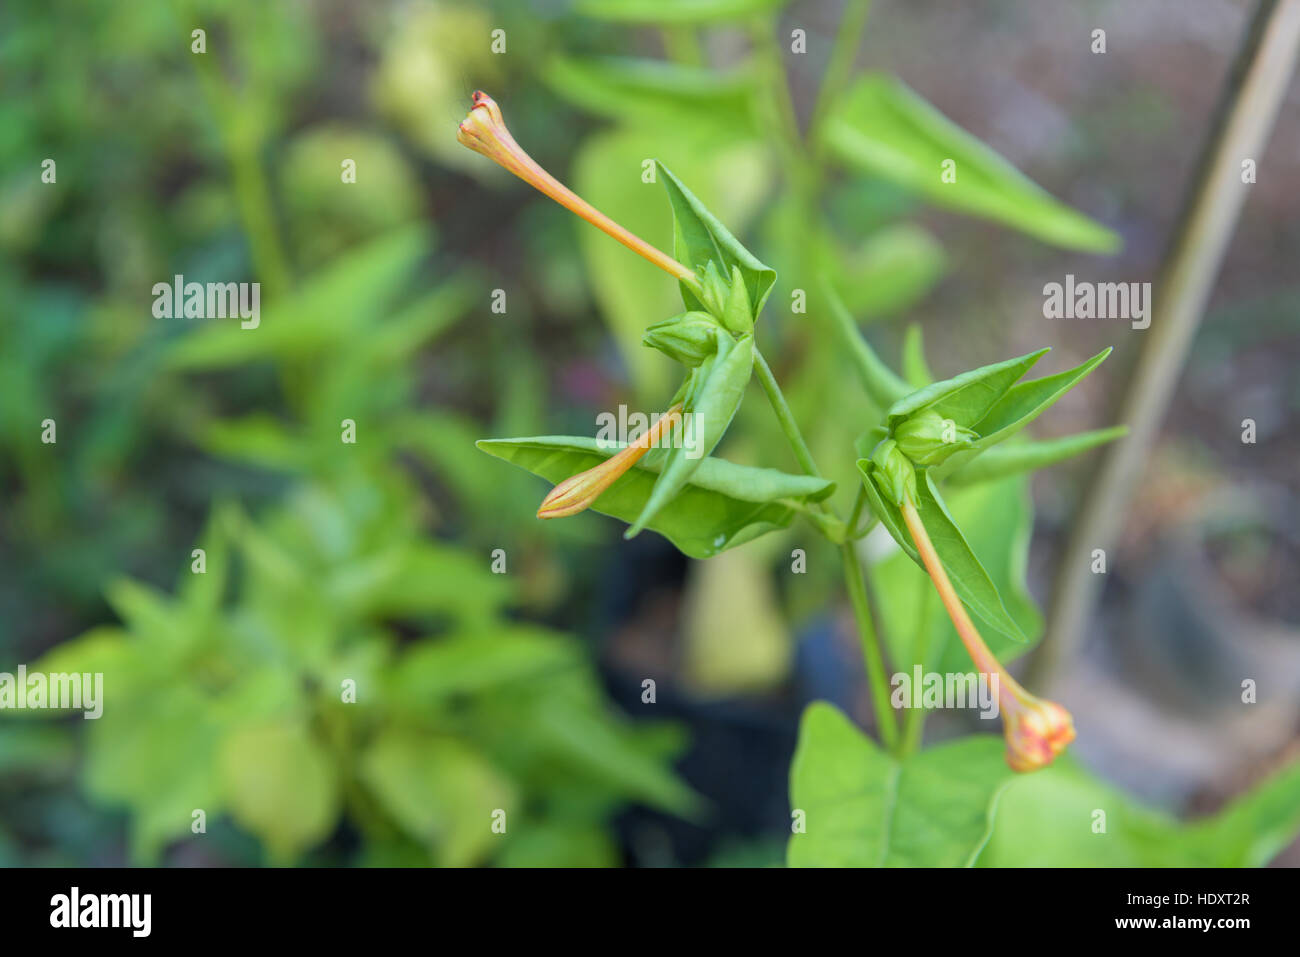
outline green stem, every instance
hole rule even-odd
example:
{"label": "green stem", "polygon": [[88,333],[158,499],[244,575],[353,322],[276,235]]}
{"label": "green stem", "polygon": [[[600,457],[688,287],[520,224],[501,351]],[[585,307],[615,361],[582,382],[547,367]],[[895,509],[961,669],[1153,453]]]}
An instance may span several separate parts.
{"label": "green stem", "polygon": [[858,522],[867,501],[865,487],[859,484],[856,498],[849,518],[846,524],[847,533],[851,540],[861,537],[858,533]]}
{"label": "green stem", "polygon": [[852,605],[861,643],[876,720],[882,742],[888,750],[895,751],[899,743],[897,723],[889,702],[889,686],[879,641],[872,618],[861,567],[852,541],[841,544],[845,581]]}
{"label": "green stem", "polygon": [[[921,664],[923,669],[929,670],[928,660],[930,631],[929,626],[929,617],[932,606],[930,600],[931,592],[929,587],[923,587],[920,591],[920,605],[917,618],[917,636],[912,657],[917,662]],[[901,753],[904,756],[915,752],[919,747],[923,738],[923,730],[928,711],[925,707],[909,708],[904,714]]]}
{"label": "green stem", "polygon": [[[872,617],[863,574],[851,537],[840,544],[846,582],[859,632],[872,698],[883,743],[891,750],[897,746],[898,737],[896,723],[889,704],[888,683],[885,673],[879,637]],[[821,477],[778,383],[761,353],[755,350],[755,366],[760,381],[787,438],[801,466],[807,474]],[[859,501],[855,502],[854,519],[861,513],[865,493],[860,492]],[[853,525],[845,526],[846,534],[852,531]],[[818,526],[833,539],[825,527]],[[818,504],[827,511],[825,503]]]}
{"label": "green stem", "polygon": [[[846,581],[858,629],[872,697],[882,741],[888,749],[894,750],[898,743],[897,726],[889,703],[888,682],[885,672],[880,640],[871,613],[863,572],[856,553],[852,535],[856,521],[865,503],[865,492],[861,490],[855,503],[853,520],[845,528],[845,538],[840,546]],[[759,351],[755,349],[755,366],[760,381],[787,438],[801,466],[807,474],[821,477],[786,400],[767,363]],[[834,538],[823,526],[817,526],[829,537]],[[831,512],[822,502],[819,507]]]}
{"label": "green stem", "polygon": [[[769,93],[761,106],[802,212],[803,235],[797,245],[809,257],[813,246],[811,225],[820,217],[818,165],[810,155],[800,130],[773,22],[766,18],[755,20],[752,30],[755,59]],[[889,703],[888,685],[879,636],[872,617],[865,577],[853,545],[857,522],[865,503],[865,492],[861,488],[849,523],[844,527],[845,541],[840,545],[846,582],[857,623],[881,740],[890,751],[898,745],[898,728]],[[754,369],[800,466],[808,475],[821,475],[783,394],[764,357],[756,349]],[[854,39],[837,38],[838,53],[827,73],[834,89],[846,80],[870,2],[851,0],[853,18],[848,28]],[[833,515],[834,510],[821,503],[819,507]],[[810,262],[804,262],[799,271],[806,272]]]}
{"label": "green stem", "polygon": [[754,352],[754,366],[760,383],[801,468],[807,474],[818,478],[822,477],[781,389],[764,357],[756,348]]}
{"label": "green stem", "polygon": [[1286,99],[1300,46],[1300,4],[1260,0],[1230,72],[1166,258],[1156,284],[1149,330],[1144,332],[1137,365],[1125,381],[1118,422],[1128,426],[1129,436],[1107,450],[1086,492],[1066,542],[1051,594],[1047,631],[1032,662],[1029,681],[1045,687],[1060,676],[1081,645],[1105,576],[1092,574],[1090,558],[1095,549],[1109,549],[1118,538],[1134,494],[1143,477],[1196,332],[1249,190],[1240,180],[1241,158],[1261,156],[1278,111]]}
{"label": "green stem", "polygon": [[833,514],[831,510],[821,508],[821,503],[809,505],[797,500],[787,499],[776,500],[804,516],[824,537],[837,546],[848,540],[847,526]]}

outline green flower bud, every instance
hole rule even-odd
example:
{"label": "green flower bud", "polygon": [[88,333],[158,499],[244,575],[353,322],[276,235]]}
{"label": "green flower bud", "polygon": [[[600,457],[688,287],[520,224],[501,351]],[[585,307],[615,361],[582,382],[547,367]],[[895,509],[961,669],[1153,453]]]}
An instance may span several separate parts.
{"label": "green flower bud", "polygon": [[732,266],[731,287],[721,317],[722,324],[729,331],[736,335],[744,335],[753,331],[754,318],[743,276],[739,268]]}
{"label": "green flower bud", "polygon": [[706,265],[703,276],[701,299],[709,313],[717,317],[722,317],[725,313],[727,302],[731,293],[730,284],[720,271],[714,261],[710,260]]}
{"label": "green flower bud", "polygon": [[917,466],[928,466],[940,464],[955,452],[970,447],[979,436],[972,430],[960,427],[952,419],[944,417],[932,409],[923,409],[910,416],[895,427],[892,436],[896,441],[899,450]]}
{"label": "green flower bud", "polygon": [[913,464],[898,447],[898,443],[892,439],[885,439],[878,444],[872,453],[871,459],[875,467],[872,471],[872,477],[884,496],[892,503],[900,506],[905,500],[915,503],[918,499],[915,470]]}
{"label": "green flower bud", "polygon": [[643,334],[642,344],[657,349],[677,361],[689,367],[697,367],[706,359],[717,351],[720,330],[717,321],[706,312],[691,311],[654,324],[647,328]]}

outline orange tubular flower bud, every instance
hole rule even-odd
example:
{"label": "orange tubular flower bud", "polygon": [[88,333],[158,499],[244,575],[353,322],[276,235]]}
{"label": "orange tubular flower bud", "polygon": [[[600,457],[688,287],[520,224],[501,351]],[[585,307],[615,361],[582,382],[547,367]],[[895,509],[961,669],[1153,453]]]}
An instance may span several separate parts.
{"label": "orange tubular flower bud", "polygon": [[678,403],[668,410],[639,438],[605,461],[556,485],[543,501],[537,513],[537,518],[548,519],[573,515],[590,507],[602,493],[631,468],[666,433],[681,422],[682,403]]}
{"label": "orange tubular flower bud", "polygon": [[995,658],[983,640],[955,591],[912,501],[905,498],[901,511],[919,554],[963,643],[977,669],[991,679],[995,677],[1000,709],[1003,715],[1007,765],[1015,772],[1027,772],[1048,766],[1075,739],[1075,731],[1070,713],[1057,703],[1040,699],[1026,691]]}
{"label": "orange tubular flower bud", "polygon": [[1039,699],[1017,686],[1020,696],[1013,694],[1004,697],[1002,704],[1007,745],[1006,763],[1016,772],[1032,771],[1048,765],[1076,738],[1071,715],[1059,704]]}
{"label": "orange tubular flower bud", "polygon": [[597,210],[558,181],[533,160],[514,140],[505,125],[501,111],[493,99],[481,91],[473,93],[473,107],[459,126],[457,137],[461,144],[487,157],[654,264],[699,291],[700,282],[692,270],[638,237]]}

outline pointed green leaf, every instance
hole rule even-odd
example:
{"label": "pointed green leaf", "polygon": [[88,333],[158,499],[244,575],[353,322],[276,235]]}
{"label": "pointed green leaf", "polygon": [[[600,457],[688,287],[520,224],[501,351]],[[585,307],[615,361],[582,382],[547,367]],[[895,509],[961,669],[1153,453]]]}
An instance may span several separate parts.
{"label": "pointed green leaf", "polygon": [[998,403],[973,427],[980,434],[979,447],[985,447],[1004,440],[1031,422],[1083,379],[1113,351],[1108,347],[1073,369],[1027,382],[1018,383],[1010,388]]}
{"label": "pointed green leaf", "polygon": [[[656,160],[656,164],[669,196],[674,216],[674,256],[681,262],[699,271],[712,261],[724,276],[730,276],[733,267],[738,267],[745,281],[746,291],[754,316],[759,315],[776,278],[775,270],[759,261],[723,225],[663,164]],[[683,283],[682,295],[688,309],[706,309],[705,305]]]}
{"label": "pointed green leaf", "polygon": [[[1117,234],[1054,199],[995,152],[947,118],[898,79],[876,74],[861,77],[828,117],[825,127],[825,142],[833,154],[852,167],[917,192],[940,205],[1005,224],[1057,246],[1102,253],[1114,252],[1121,245]],[[942,174],[949,169],[956,179]]]}
{"label": "pointed green leaf", "polygon": [[1014,775],[1004,764],[1002,740],[993,736],[967,737],[918,752],[901,761],[889,756],[831,705],[816,701],[805,711],[791,771],[791,807],[804,813],[805,831],[791,836],[786,857],[791,867],[971,867],[989,838],[999,796]]}
{"label": "pointed green leaf", "polygon": [[946,487],[971,485],[999,479],[1010,475],[1035,471],[1055,464],[1126,435],[1128,431],[1127,426],[1116,426],[1049,440],[1002,444],[986,450],[967,464],[961,465],[945,479]]}
{"label": "pointed green leaf", "polygon": [[[791,523],[800,505],[822,500],[834,492],[834,482],[770,469],[743,466],[712,457],[703,459],[677,497],[646,526],[669,539],[683,553],[694,558],[706,558]],[[602,462],[618,449],[601,447],[594,438],[573,436],[545,436],[513,439],[482,440],[476,444],[481,450],[517,465],[555,484]],[[654,449],[598,498],[592,510],[631,523],[640,514],[649,498],[665,457]]]}
{"label": "pointed green leaf", "polygon": [[1018,383],[1010,388],[1005,393],[972,428],[980,435],[971,449],[956,452],[936,469],[936,478],[941,479],[972,460],[984,450],[1016,434],[1078,383],[1108,356],[1111,351],[1109,347],[1080,365],[1067,371],[1028,382]]}
{"label": "pointed green leaf", "polygon": [[989,413],[1012,387],[1049,349],[1044,348],[1035,352],[969,371],[947,380],[937,382],[911,393],[893,404],[887,411],[888,425],[891,432],[901,420],[922,409],[931,409],[963,428],[972,428]]}

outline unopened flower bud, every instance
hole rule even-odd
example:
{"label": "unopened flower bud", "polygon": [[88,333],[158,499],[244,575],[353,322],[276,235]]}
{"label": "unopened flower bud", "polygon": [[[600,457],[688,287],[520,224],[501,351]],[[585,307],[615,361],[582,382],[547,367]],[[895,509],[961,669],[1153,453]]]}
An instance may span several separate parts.
{"label": "unopened flower bud", "polygon": [[638,460],[672,428],[680,424],[682,406],[680,402],[667,411],[639,438],[605,461],[556,485],[543,501],[537,513],[537,518],[548,519],[568,516],[583,511],[592,505],[600,495],[635,465]]}
{"label": "unopened flower bud", "polygon": [[957,426],[954,420],[945,417],[931,409],[924,409],[910,416],[895,427],[892,433],[900,451],[917,466],[928,466],[940,464],[955,452],[970,447],[979,436],[975,431]]}
{"label": "unopened flower bud", "polygon": [[744,335],[752,332],[754,325],[754,317],[743,275],[738,267],[732,266],[730,290],[722,314],[723,326],[736,335]]}
{"label": "unopened flower bud", "polygon": [[723,334],[716,320],[706,312],[691,311],[654,324],[646,329],[642,338],[643,344],[657,349],[677,361],[689,367],[697,367],[706,359],[718,351],[718,335]]}
{"label": "unopened flower bud", "polygon": [[496,102],[484,92],[476,91],[472,98],[472,108],[458,128],[457,140],[463,145],[493,160],[518,175],[523,175],[514,165],[517,155],[522,152],[505,126],[503,116]]}
{"label": "unopened flower bud", "polygon": [[695,290],[699,290],[700,280],[692,270],[635,235],[596,209],[562,184],[538,164],[517,144],[506,127],[501,110],[493,99],[481,90],[473,93],[472,108],[458,128],[457,139],[463,145],[489,158],[529,184]]}
{"label": "unopened flower bud", "polygon": [[1059,704],[1038,698],[1026,691],[1006,670],[988,648],[955,590],[913,501],[903,501],[901,512],[922,563],[928,572],[962,642],[979,672],[996,680],[996,690],[1003,719],[1007,764],[1016,772],[1033,771],[1049,765],[1076,737],[1070,713]]}
{"label": "unopened flower bud", "polygon": [[880,442],[872,452],[871,459],[876,467],[872,473],[878,487],[891,503],[901,506],[905,501],[916,502],[918,497],[915,470],[912,463],[898,447],[898,443],[892,439],[885,439]]}
{"label": "unopened flower bud", "polygon": [[1007,743],[1006,760],[1011,769],[1018,772],[1033,771],[1049,765],[1076,738],[1071,714],[1057,703],[1040,699],[1019,689],[1020,693],[1013,704],[1003,702],[1005,739]]}
{"label": "unopened flower bud", "polygon": [[719,269],[714,261],[710,260],[705,266],[702,283],[701,299],[709,313],[721,319],[725,311],[727,302],[730,295],[730,285]]}

